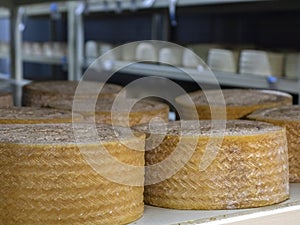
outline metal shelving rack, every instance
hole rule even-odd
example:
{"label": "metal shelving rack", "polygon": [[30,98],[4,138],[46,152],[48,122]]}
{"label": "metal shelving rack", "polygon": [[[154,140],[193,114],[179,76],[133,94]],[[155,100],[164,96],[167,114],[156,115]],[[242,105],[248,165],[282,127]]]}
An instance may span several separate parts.
{"label": "metal shelving rack", "polygon": [[[11,61],[11,78],[6,81],[12,85],[15,95],[16,106],[21,104],[21,95],[22,85],[29,82],[23,79],[22,62],[24,61],[60,65],[67,62],[61,58],[45,57],[23,56],[21,51],[22,33],[18,28],[21,18],[19,7],[24,7],[23,13],[30,16],[41,15],[45,15],[50,13],[48,3],[54,1],[46,0],[1,0],[0,6],[8,8],[10,12],[0,11],[0,16],[9,16],[10,20],[10,35],[11,37],[10,54],[6,55],[0,55],[0,59],[10,57]],[[109,3],[104,8],[103,1],[96,0],[84,1],[77,0],[73,1],[55,0],[58,5],[59,12],[67,13],[68,27],[68,54],[67,58],[68,76],[68,80],[79,80],[82,75],[82,69],[85,64],[84,55],[84,24],[83,19],[86,15],[76,12],[79,6],[88,2],[90,13],[103,12],[109,10],[114,10],[115,1],[106,1]],[[216,77],[221,85],[226,85],[239,87],[258,88],[268,88],[285,91],[300,95],[300,82],[280,79],[275,83],[269,83],[266,78],[258,76],[234,74],[221,72],[215,72]],[[191,79],[165,66],[144,64],[136,64],[122,70],[128,74],[147,75],[161,75],[172,79],[176,79],[186,81],[191,81]],[[216,4],[243,3],[247,3],[268,2],[268,0],[177,0],[177,6],[209,5]],[[169,6],[169,0],[156,0],[154,1],[148,0],[139,5],[139,8],[163,8]],[[196,70],[184,69],[189,71],[190,73],[199,75],[197,81],[209,83],[209,78],[205,72],[200,73]],[[122,7],[123,10],[131,10],[132,0],[123,0]],[[4,74],[0,74],[0,78],[5,79],[8,77]],[[28,7],[25,6],[29,4],[39,4]],[[116,66],[122,62],[115,62]]]}
{"label": "metal shelving rack", "polygon": [[[0,77],[6,81],[11,87],[14,93],[15,105],[21,106],[22,86],[30,81],[23,79],[23,67],[22,65],[23,61],[41,63],[62,65],[64,63],[62,59],[58,57],[45,57],[41,56],[37,57],[31,56],[30,57],[22,55],[22,33],[19,28],[19,24],[21,23],[21,18],[20,7],[24,7],[23,13],[34,16],[37,15],[50,14],[49,8],[46,4],[54,1],[46,0],[2,0],[0,3],[0,7],[6,7],[9,11],[1,10],[1,16],[8,16],[10,20],[10,47],[9,54],[0,56],[2,58],[10,58],[10,78],[4,75]],[[66,12],[68,15],[68,29],[69,33],[68,42],[68,54],[67,58],[68,68],[68,79],[72,80],[79,79],[74,76],[76,73],[76,59],[74,56],[76,53],[75,44],[76,38],[74,34],[76,29],[75,18],[75,9],[78,4],[76,0],[68,2],[64,0],[55,0],[55,2],[60,2],[59,12]],[[32,6],[32,4],[43,4],[39,6]]]}
{"label": "metal shelving rack", "polygon": [[[189,68],[185,68],[181,67],[177,68],[165,65],[139,63],[132,64],[126,67],[123,66],[129,62],[115,61],[112,68],[113,70],[124,67],[121,71],[122,73],[136,75],[140,76],[141,74],[145,76],[159,76],[167,78],[176,80],[189,81],[195,81],[200,83],[215,84],[215,80],[212,77],[212,71],[218,81],[221,85],[225,85],[237,87],[252,88],[267,89],[271,89],[283,91],[288,92],[294,94],[299,94],[299,85],[297,81],[278,78],[275,83],[270,83],[266,77],[248,74],[235,74],[226,72],[203,70],[205,71],[198,71],[197,69]],[[187,75],[188,72],[191,76]]]}
{"label": "metal shelving rack", "polygon": [[[224,85],[236,87],[271,89],[285,91],[300,96],[300,80],[289,80],[281,78],[278,78],[276,82],[269,82],[267,78],[262,76],[227,73],[225,72],[213,71],[220,85]],[[121,70],[126,74],[150,76],[162,76],[167,78],[185,81],[193,81],[189,76],[185,76],[182,72],[168,66],[161,65],[147,64],[140,63],[138,64],[134,64]],[[183,6],[204,5],[239,3],[267,3],[272,0],[205,0],[177,0],[177,7]],[[83,28],[84,24],[83,19],[84,15],[77,15],[76,19],[77,23],[78,34],[77,49],[83,49],[84,43]],[[181,69],[197,77],[198,82],[206,83],[210,84],[211,80],[209,76],[212,73],[206,72],[198,72],[196,69],[182,68]],[[108,6],[104,7],[102,3],[96,0],[95,1],[91,0],[89,13],[100,13],[109,10],[113,10],[112,6]],[[169,1],[165,0],[156,0],[150,8],[161,8],[169,6]],[[125,2],[121,7],[125,10],[130,9],[130,1]],[[79,64],[84,65],[84,55],[80,55],[78,59]],[[124,62],[117,61],[112,64],[118,69]],[[83,51],[79,52],[83,54]],[[300,103],[300,97],[299,99],[299,105]]]}

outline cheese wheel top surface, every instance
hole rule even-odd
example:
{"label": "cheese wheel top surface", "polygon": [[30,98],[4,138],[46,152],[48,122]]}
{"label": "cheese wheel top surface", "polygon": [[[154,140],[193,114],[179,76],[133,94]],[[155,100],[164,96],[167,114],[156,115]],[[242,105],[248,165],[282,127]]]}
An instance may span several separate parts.
{"label": "cheese wheel top surface", "polygon": [[[38,120],[42,119],[44,120],[49,119],[53,119],[57,118],[61,119],[66,118],[70,118],[73,116],[72,115],[69,111],[56,109],[45,108],[25,107],[13,107],[9,108],[1,108],[0,111],[0,119],[27,119],[34,120],[34,119]],[[78,116],[80,115],[75,114]]]}
{"label": "cheese wheel top surface", "polygon": [[[262,105],[266,103],[274,103],[283,101],[292,100],[292,96],[286,93],[277,91],[262,90],[240,89],[225,89],[220,92],[220,90],[208,90],[204,92],[200,91],[193,92],[189,94],[191,98],[196,105],[208,105],[208,101],[205,94],[209,95],[215,105],[223,105],[223,97],[219,94],[222,93],[224,97],[225,103],[228,106],[235,106],[258,105]],[[176,98],[177,102],[188,105],[186,98],[187,98],[187,95],[183,95]]]}
{"label": "cheese wheel top surface", "polygon": [[32,124],[28,125],[20,124],[10,124],[6,125],[0,125],[0,143],[30,144],[31,145],[61,145],[84,144],[92,144],[99,143],[100,140],[102,143],[111,142],[115,142],[119,140],[119,139],[126,140],[132,139],[128,131],[128,129],[120,127],[117,129],[115,129],[111,126],[102,124],[96,126],[97,136],[98,138],[96,142],[95,138],[90,134],[93,132],[93,126],[88,126],[84,125],[76,127],[76,137],[80,136],[80,142],[76,142],[74,135],[73,126],[72,124]]}
{"label": "cheese wheel top surface", "polygon": [[12,95],[8,92],[2,91],[0,91],[0,97],[5,96],[7,96]]}
{"label": "cheese wheel top surface", "polygon": [[[126,99],[124,98],[117,102],[115,100],[111,99],[102,99],[98,100],[95,106],[95,111],[98,112],[109,112],[113,110],[113,109],[118,112],[126,112],[127,108],[130,103],[131,102],[136,100],[132,99]],[[148,100],[141,100],[134,104],[132,108],[131,107],[130,112],[144,112],[156,110],[166,109],[170,108],[166,104],[159,102]],[[49,104],[50,107],[62,109],[72,110],[73,105],[73,101],[67,100],[63,100],[61,101],[55,101]],[[86,101],[78,101],[80,102],[76,102],[76,108],[85,109],[89,103]],[[113,103],[114,105],[115,103],[114,108],[113,107]]]}
{"label": "cheese wheel top surface", "polygon": [[257,119],[261,118],[275,120],[284,120],[299,121],[300,123],[300,105],[289,105],[291,106],[286,106],[271,108],[269,109],[259,110],[249,115],[248,117],[252,119]]}
{"label": "cheese wheel top surface", "polygon": [[[33,82],[25,86],[26,89],[34,91],[38,91],[48,93],[59,95],[59,94],[70,95],[74,95],[75,92],[79,83],[78,81],[44,81],[40,82]],[[111,94],[118,93],[122,88],[121,86],[113,84],[106,84],[98,82],[86,81],[81,81],[82,85],[81,88],[82,94],[96,94],[100,87],[104,84],[103,88],[101,89],[101,93],[107,94]]]}
{"label": "cheese wheel top surface", "polygon": [[148,125],[143,125],[135,126],[134,129],[140,132],[162,135],[179,136],[177,135],[188,136],[204,136],[202,137],[211,136],[218,136],[222,135],[227,136],[247,136],[267,133],[282,130],[282,128],[278,126],[274,126],[270,124],[262,122],[242,120],[215,121],[213,121],[215,124],[214,129],[212,129],[212,121],[206,120],[202,120],[198,121],[194,120],[188,120],[186,121],[173,121],[166,124],[159,123],[155,123]]}

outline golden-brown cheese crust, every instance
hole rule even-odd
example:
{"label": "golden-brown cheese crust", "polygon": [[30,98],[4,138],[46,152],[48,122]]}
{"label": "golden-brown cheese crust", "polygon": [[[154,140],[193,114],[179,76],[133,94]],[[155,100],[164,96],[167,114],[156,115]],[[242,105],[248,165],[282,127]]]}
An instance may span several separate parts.
{"label": "golden-brown cheese crust", "polygon": [[27,124],[50,123],[70,123],[74,120],[74,121],[81,120],[82,116],[81,115],[77,113],[73,113],[73,114],[69,111],[57,109],[44,108],[28,107],[11,107],[7,108],[0,108],[0,124]]}
{"label": "golden-brown cheese crust", "polygon": [[[87,101],[77,101],[76,107],[83,110],[77,110],[86,117],[87,121],[92,121],[92,116],[95,110],[95,122],[98,123],[111,124],[119,126],[127,126],[129,121],[129,127],[133,126],[148,123],[154,118],[159,118],[164,121],[167,122],[169,118],[169,106],[166,104],[157,101],[145,100],[138,101],[129,111],[129,118],[127,117],[128,115],[126,111],[123,106],[118,106],[113,110],[114,99],[99,99],[94,107],[88,107],[94,109],[90,111],[84,108],[88,105]],[[67,100],[59,100],[52,103],[48,106],[54,108],[72,110],[73,105],[73,101]],[[131,101],[135,100],[133,99],[122,98],[124,99],[119,99],[122,104],[130,104],[130,100]]]}
{"label": "golden-brown cheese crust", "polygon": [[[79,83],[78,81],[45,81],[41,82],[33,82],[23,87],[23,105],[26,106],[47,107],[53,101],[65,99],[69,100],[73,100]],[[121,91],[122,87],[118,85],[112,84],[106,84],[98,82],[85,81],[81,81],[81,89],[80,89],[82,93],[78,94],[78,98],[88,99],[92,96],[95,97],[100,89],[100,87],[103,87],[100,94],[98,96],[101,98],[113,98]]]}
{"label": "golden-brown cheese crust", "polygon": [[9,107],[13,106],[13,97],[11,93],[4,92],[0,91],[0,108]]}
{"label": "golden-brown cheese crust", "polygon": [[[72,130],[72,125],[64,124],[51,125],[47,124],[34,125],[2,125],[0,129],[0,212],[1,224],[10,225],[36,225],[40,224],[55,225],[81,224],[88,225],[127,224],[141,217],[143,213],[143,186],[129,186],[113,182],[96,172],[87,162],[75,142]],[[129,165],[144,166],[144,152],[132,150],[119,142],[117,136],[113,136],[114,132],[109,126],[97,126],[100,139],[110,154],[120,161]],[[142,183],[145,175],[134,172],[120,171],[118,167],[108,164],[107,166],[112,174],[122,174],[123,180],[130,180],[134,179]],[[89,140],[89,130],[80,130],[84,141],[79,145],[93,155],[97,155],[99,150],[98,145]],[[138,147],[144,148],[144,136],[140,135],[138,141],[129,138],[121,132],[117,135],[127,143],[134,142]]]}
{"label": "golden-brown cheese crust", "polygon": [[250,119],[267,122],[279,126],[285,127],[287,136],[288,143],[289,159],[289,164],[290,182],[294,182],[299,183],[300,181],[300,105],[294,105],[290,106],[277,107],[269,109],[256,111],[248,116],[249,120]]}
{"label": "golden-brown cheese crust", "polygon": [[[182,209],[234,209],[256,207],[270,205],[284,201],[289,198],[288,181],[288,161],[286,137],[284,128],[276,127],[268,124],[256,122],[234,121],[227,122],[227,129],[224,134],[224,139],[217,156],[206,170],[200,171],[199,166],[207,144],[209,139],[210,125],[209,121],[200,121],[200,131],[192,126],[197,122],[191,121],[191,129],[182,133],[181,139],[195,140],[197,143],[195,150],[192,156],[184,167],[171,177],[159,183],[149,185],[145,187],[145,203],[152,205],[169,208]],[[146,140],[146,165],[154,165],[168,157],[175,148],[179,140],[179,133],[180,129],[179,122],[169,123],[167,134],[160,145],[152,150],[148,148],[148,143]],[[160,139],[161,128],[152,127],[151,137]],[[187,143],[179,149],[185,154],[188,152],[190,147]],[[135,129],[148,133],[144,126]],[[221,134],[217,132],[212,136],[218,136]],[[150,178],[146,176],[146,181]]]}
{"label": "golden-brown cheese crust", "polygon": [[[197,91],[189,94],[194,103],[198,114],[198,118],[195,118],[191,112],[192,106],[187,99],[187,95],[183,95],[176,98],[176,102],[179,108],[182,112],[183,119],[207,119],[211,119],[211,110],[210,106],[214,108],[215,118],[213,119],[225,119],[223,114],[219,114],[226,110],[227,119],[237,119],[242,118],[256,110],[261,109],[268,108],[285,105],[292,105],[292,96],[286,93],[276,91],[262,90],[238,89],[222,89],[223,97],[219,95],[220,91],[216,90],[208,90],[204,92],[200,91]],[[207,99],[205,94],[209,95],[211,99],[215,99],[208,103]],[[225,102],[225,105],[218,101],[224,98]]]}

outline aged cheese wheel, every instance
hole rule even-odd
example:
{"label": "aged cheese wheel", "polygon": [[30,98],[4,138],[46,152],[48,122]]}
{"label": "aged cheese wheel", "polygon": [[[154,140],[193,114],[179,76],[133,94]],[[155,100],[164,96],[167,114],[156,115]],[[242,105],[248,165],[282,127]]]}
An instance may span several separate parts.
{"label": "aged cheese wheel", "polygon": [[285,106],[268,109],[260,110],[253,113],[248,116],[248,118],[260,121],[264,121],[278,126],[282,126],[286,128],[288,144],[289,158],[289,166],[290,182],[300,182],[300,105],[293,105],[291,106]]}
{"label": "aged cheese wheel", "polygon": [[[120,103],[115,103],[116,105],[113,109],[114,99],[102,99],[98,100],[95,107],[88,107],[95,109],[95,122],[100,123],[110,124],[122,126],[133,126],[141,124],[148,123],[155,118],[159,118],[167,123],[169,116],[169,106],[163,103],[155,101],[147,100],[138,101],[132,108],[127,111],[126,105],[129,105],[131,101],[136,101],[133,99],[125,98],[118,102]],[[66,101],[60,101],[52,102],[49,106],[53,108],[72,110],[73,105],[72,101],[64,100]],[[94,114],[94,111],[84,110],[79,110],[89,121],[94,118],[90,117]],[[84,109],[87,107],[87,101],[78,101],[79,105],[77,107]],[[129,118],[128,115],[128,111],[129,113]]]}
{"label": "aged cheese wheel", "polygon": [[159,54],[159,62],[161,63],[165,63],[174,66],[181,66],[182,64],[182,49],[175,47],[164,47],[160,49]]}
{"label": "aged cheese wheel", "polygon": [[[208,90],[204,92],[200,91],[197,91],[189,94],[193,102],[193,106],[188,99],[188,95],[183,95],[176,98],[176,102],[178,106],[182,113],[183,119],[211,119],[211,107],[214,109],[215,117],[214,119],[224,119],[223,111],[226,110],[227,115],[227,119],[237,119],[242,118],[256,110],[260,109],[292,104],[292,96],[286,93],[281,92],[277,91],[265,90],[236,89],[235,89],[222,89],[223,98],[220,94],[220,90]],[[198,115],[193,114],[191,110],[194,105],[197,111]],[[206,96],[207,94],[212,100],[208,103]],[[224,98],[225,102],[225,106],[219,101]]]}
{"label": "aged cheese wheel", "polygon": [[[93,158],[103,156],[99,151],[99,142],[95,142],[90,136],[90,128],[83,127],[77,131],[83,140],[76,144],[71,124],[29,124],[23,125],[10,124],[0,126],[0,212],[1,224],[18,225],[22,224],[27,225],[39,224],[58,225],[80,224],[85,225],[97,224],[101,225],[114,224],[126,224],[142,216],[143,210],[143,192],[144,172],[138,168],[143,168],[144,162],[144,151],[133,150],[125,145],[131,144],[142,150],[144,146],[144,136],[141,135],[134,139],[121,130],[115,131],[108,125],[98,126],[99,139],[110,155],[124,164],[134,166],[130,170],[120,168],[112,161],[100,158],[103,167],[108,168],[111,175],[121,174],[123,183],[114,182],[103,176],[87,163],[82,153],[82,149]],[[137,185],[126,185],[127,181],[132,183]],[[126,144],[121,144],[121,140]]]}
{"label": "aged cheese wheel", "polygon": [[136,48],[136,60],[141,61],[147,61],[155,63],[158,61],[158,51],[157,46],[154,45],[154,44],[146,42],[141,42],[143,43],[139,43]]}
{"label": "aged cheese wheel", "polygon": [[26,124],[49,123],[71,123],[72,121],[72,115],[75,121],[77,119],[79,120],[83,119],[81,115],[77,113],[72,114],[71,112],[65,110],[45,108],[25,107],[12,107],[8,108],[0,108],[0,124]]}
{"label": "aged cheese wheel", "polygon": [[11,93],[7,93],[7,92],[0,91],[0,107],[9,107],[13,106],[13,97]]}
{"label": "aged cheese wheel", "polygon": [[[23,105],[28,106],[44,107],[49,105],[52,101],[66,99],[73,100],[79,81],[45,81],[43,82],[33,82],[23,87]],[[83,85],[81,90],[83,90],[78,97],[88,99],[92,95],[94,96],[101,89],[99,88],[103,86],[100,94],[99,93],[99,98],[112,98],[116,96],[120,91],[122,89],[121,86],[116,85],[112,84],[107,84],[103,85],[103,83],[87,81],[81,81]]]}
{"label": "aged cheese wheel", "polygon": [[208,55],[207,63],[209,67],[213,70],[220,71],[235,73],[237,72],[238,64],[239,52],[237,51],[225,49],[220,49],[214,48],[209,50]]}
{"label": "aged cheese wheel", "polygon": [[[287,200],[289,194],[288,171],[288,159],[285,129],[265,123],[253,121],[233,120],[227,122],[225,132],[214,131],[211,135],[211,121],[199,121],[199,127],[196,127],[197,121],[185,121],[187,129],[181,129],[180,121],[171,122],[166,126],[155,124],[150,129],[142,125],[135,128],[152,135],[146,139],[146,166],[153,166],[165,160],[169,160],[169,165],[176,165],[188,151],[194,151],[186,164],[170,177],[160,182],[152,184],[147,179],[162,175],[168,170],[167,166],[161,166],[157,174],[146,174],[145,182],[150,184],[145,187],[144,197],[147,204],[174,209],[231,209],[266,206]],[[214,138],[224,134],[224,138],[214,161],[204,170],[200,170],[199,165],[210,137]],[[177,147],[177,151],[182,151],[182,157],[170,158]],[[193,149],[189,149],[194,140],[197,146]],[[184,141],[179,149],[178,145],[179,141]],[[163,140],[158,145],[156,140]],[[156,147],[152,148],[154,142]]]}

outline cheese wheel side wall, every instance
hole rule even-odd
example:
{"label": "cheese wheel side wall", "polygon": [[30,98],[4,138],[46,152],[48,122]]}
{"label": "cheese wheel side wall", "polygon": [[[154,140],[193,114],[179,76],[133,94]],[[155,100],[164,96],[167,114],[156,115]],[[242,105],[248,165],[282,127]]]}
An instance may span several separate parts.
{"label": "cheese wheel side wall", "polygon": [[[127,126],[128,124],[127,123],[129,119],[129,125],[130,127],[141,124],[149,123],[153,118],[158,117],[162,119],[163,121],[168,122],[169,116],[169,108],[168,106],[164,107],[165,108],[155,110],[151,109],[150,111],[146,111],[136,112],[133,111],[129,113],[129,118],[126,117],[126,113],[120,112],[121,113],[116,113],[117,116],[115,121],[113,125],[123,126]],[[112,112],[96,112],[95,119],[96,123],[112,124]]]}
{"label": "cheese wheel side wall", "polygon": [[[14,144],[0,143],[0,163],[1,167],[0,180],[0,224],[13,225],[33,225],[37,224],[58,225],[81,224],[85,225],[104,224],[126,224],[135,220],[142,216],[143,212],[143,187],[128,186],[112,182],[101,176],[87,163],[76,145],[54,145]],[[144,152],[130,150],[116,142],[110,142],[105,144],[109,152],[119,160],[132,165],[144,166]],[[143,182],[144,176],[137,176],[133,173],[129,173],[115,170],[113,165],[108,165],[112,173],[122,173],[125,179],[136,179]],[[93,154],[97,154],[98,148],[88,144],[86,147]],[[144,140],[139,144],[144,145]]]}
{"label": "cheese wheel side wall", "polygon": [[8,93],[2,94],[2,96],[0,91],[0,107],[9,107],[13,106],[13,98],[12,94]]}
{"label": "cheese wheel side wall", "polygon": [[292,121],[276,120],[268,118],[257,117],[252,115],[247,118],[256,120],[270,123],[274,125],[281,126],[286,128],[286,132],[288,144],[289,164],[290,177],[289,179],[291,183],[300,183],[300,131],[300,122],[298,121]]}
{"label": "cheese wheel side wall", "polygon": [[[247,136],[226,136],[221,147],[216,159],[212,163],[205,171],[199,171],[199,166],[208,138],[199,137],[195,152],[184,168],[180,169],[177,173],[170,178],[159,183],[151,185],[145,187],[145,203],[152,205],[169,208],[182,209],[230,209],[256,207],[270,205],[284,201],[289,197],[288,168],[288,161],[286,137],[285,130],[282,130],[259,135]],[[179,139],[175,136],[167,136],[160,146],[150,151],[146,151],[146,164],[149,165],[155,164],[163,159],[173,151]],[[182,146],[183,155],[189,148],[189,146]]]}

